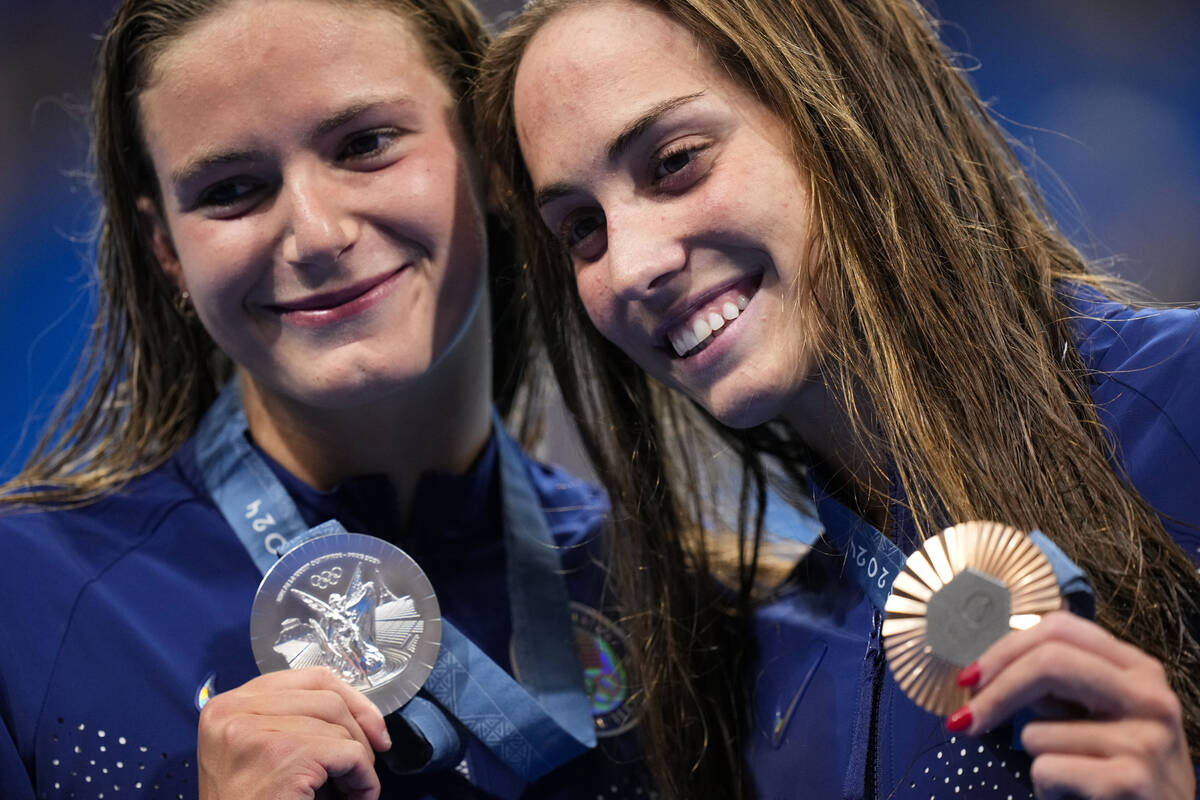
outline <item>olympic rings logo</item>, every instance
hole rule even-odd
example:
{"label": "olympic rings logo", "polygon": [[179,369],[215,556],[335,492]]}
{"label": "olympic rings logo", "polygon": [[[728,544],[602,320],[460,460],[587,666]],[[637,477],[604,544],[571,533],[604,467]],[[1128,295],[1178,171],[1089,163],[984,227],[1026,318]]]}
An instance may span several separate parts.
{"label": "olympic rings logo", "polygon": [[323,571],[310,577],[310,582],[313,587],[320,589],[326,589],[339,583],[343,573],[342,568],[334,566],[332,569]]}

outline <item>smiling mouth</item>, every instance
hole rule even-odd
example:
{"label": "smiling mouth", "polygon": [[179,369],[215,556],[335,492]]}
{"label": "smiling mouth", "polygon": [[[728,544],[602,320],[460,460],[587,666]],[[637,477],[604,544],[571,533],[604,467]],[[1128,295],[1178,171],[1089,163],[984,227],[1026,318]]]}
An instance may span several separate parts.
{"label": "smiling mouth", "polygon": [[757,289],[757,280],[749,285],[745,280],[723,291],[701,304],[676,325],[667,331],[665,338],[676,358],[685,359],[693,356],[704,350],[738,318],[748,305],[751,297]]}
{"label": "smiling mouth", "polygon": [[265,308],[277,314],[297,314],[331,311],[350,304],[371,293],[403,271],[405,266],[395,271],[368,279],[338,290],[311,295],[298,300],[275,304],[266,304]]}

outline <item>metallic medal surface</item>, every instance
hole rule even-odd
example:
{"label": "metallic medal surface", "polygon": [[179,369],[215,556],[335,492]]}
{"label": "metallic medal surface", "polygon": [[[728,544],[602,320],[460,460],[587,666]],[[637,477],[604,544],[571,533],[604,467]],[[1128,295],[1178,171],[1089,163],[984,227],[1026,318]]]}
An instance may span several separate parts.
{"label": "metallic medal surface", "polygon": [[1062,607],[1063,601],[1056,577],[1048,559],[1025,533],[995,522],[968,522],[947,529],[924,543],[907,558],[904,571],[897,576],[886,604],[882,628],[883,646],[894,678],[907,695],[922,708],[944,717],[952,713],[969,699],[969,690],[956,685],[957,672],[975,660],[1007,631],[1031,627],[1045,614]]}
{"label": "metallic medal surface", "polygon": [[264,575],[251,610],[251,644],[261,672],[323,665],[370,698],[385,716],[401,707],[416,694],[432,670],[441,642],[441,612],[431,584],[419,566],[403,551],[382,539],[355,533],[339,533],[311,538],[289,551]]}

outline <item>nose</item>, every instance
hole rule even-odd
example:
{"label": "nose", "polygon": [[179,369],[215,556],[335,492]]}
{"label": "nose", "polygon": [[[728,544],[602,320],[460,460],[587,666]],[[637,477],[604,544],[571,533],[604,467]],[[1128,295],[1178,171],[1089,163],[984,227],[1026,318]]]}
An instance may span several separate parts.
{"label": "nose", "polygon": [[634,208],[619,216],[609,215],[607,219],[608,254],[607,258],[610,282],[613,293],[622,300],[650,300],[657,296],[662,296],[671,279],[685,268],[687,261],[687,252],[682,238],[677,235],[668,219],[663,214],[643,208]]}
{"label": "nose", "polygon": [[358,222],[341,201],[342,191],[332,179],[327,180],[310,172],[294,177],[285,191],[290,204],[290,227],[284,241],[284,257],[290,263],[298,265],[321,266],[334,264],[345,251],[352,247],[358,237]]}

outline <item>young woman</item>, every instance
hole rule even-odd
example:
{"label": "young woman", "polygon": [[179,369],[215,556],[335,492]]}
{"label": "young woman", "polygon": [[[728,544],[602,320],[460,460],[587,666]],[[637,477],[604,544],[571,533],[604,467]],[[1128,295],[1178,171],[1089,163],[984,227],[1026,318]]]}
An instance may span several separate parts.
{"label": "young woman", "polygon": [[[826,533],[757,613],[758,662],[747,676],[756,698],[744,745],[760,796],[869,797],[1194,797],[1200,742],[1200,594],[1198,536],[1200,318],[1194,310],[1134,310],[1116,282],[1097,276],[1052,224],[999,129],[941,49],[926,13],[908,0],[604,0],[541,0],[530,5],[488,51],[478,98],[482,130],[528,257],[528,275],[557,375],[620,517],[632,519],[624,576],[640,607],[668,604],[687,559],[703,559],[703,486],[689,437],[703,435],[686,401],[701,409],[744,464],[750,483],[741,503],[751,568],[764,474],[780,471],[812,493]],[[972,698],[944,721],[918,709],[886,672],[879,641],[887,583],[869,565],[906,553],[950,523],[982,519],[1043,531],[1091,578],[1096,622],[1062,612],[1000,640],[958,676]],[[689,681],[676,666],[679,642],[635,634],[668,687]],[[1038,713],[1026,726],[1007,724],[1025,708]],[[704,762],[699,745],[679,757]],[[664,735],[649,715],[647,738]]]}
{"label": "young woman", "polygon": [[[7,613],[0,637],[0,792],[5,797],[312,797],[328,782],[349,797],[555,797],[652,795],[637,758],[617,630],[601,613],[603,575],[593,566],[607,505],[597,491],[522,455],[491,410],[494,383],[501,412],[509,411],[525,344],[519,317],[488,313],[513,285],[501,229],[488,224],[484,187],[473,147],[467,91],[488,38],[475,10],[462,0],[347,2],[301,0],[125,0],[102,38],[94,100],[95,156],[104,208],[98,251],[99,314],[78,385],[41,450],[5,492],[0,513],[0,590]],[[252,604],[263,570],[309,529],[328,520],[402,546],[421,564],[439,597],[443,652],[423,693],[386,721],[374,705],[322,667],[259,675],[249,638]],[[311,576],[315,586],[348,578],[331,569]],[[594,686],[586,694],[581,654]]]}

